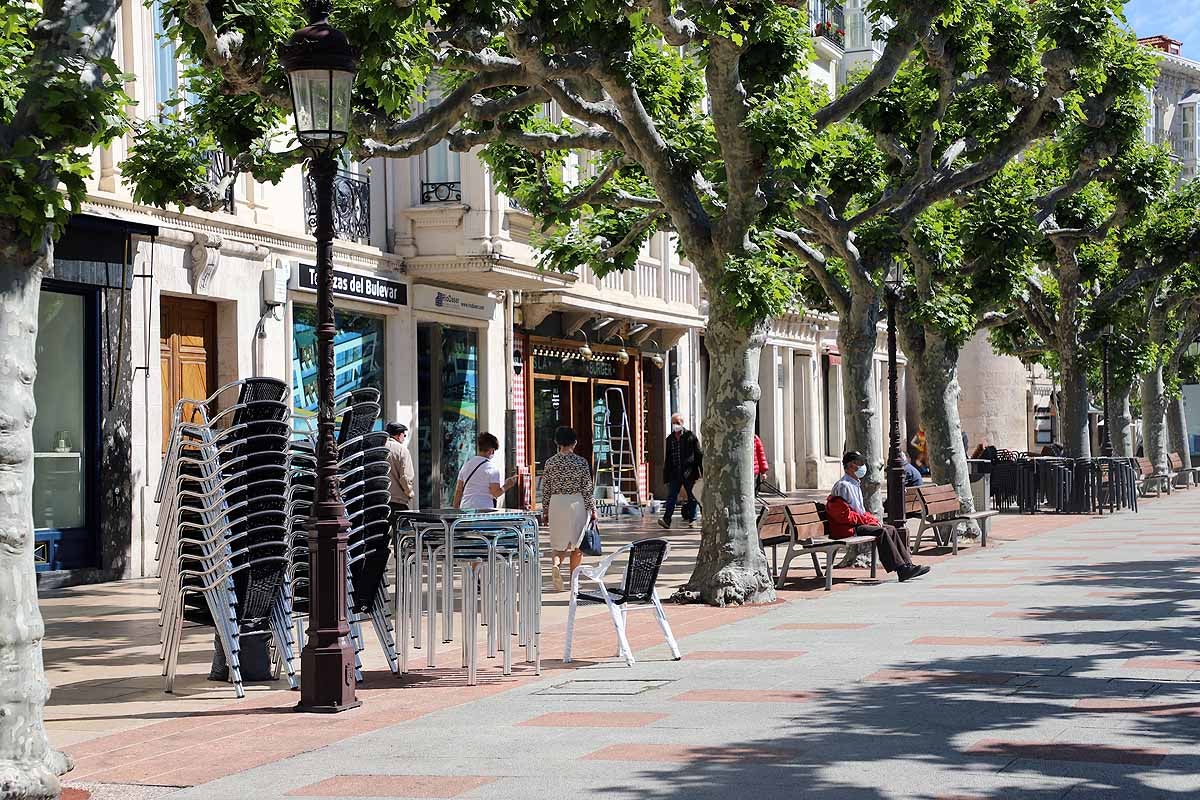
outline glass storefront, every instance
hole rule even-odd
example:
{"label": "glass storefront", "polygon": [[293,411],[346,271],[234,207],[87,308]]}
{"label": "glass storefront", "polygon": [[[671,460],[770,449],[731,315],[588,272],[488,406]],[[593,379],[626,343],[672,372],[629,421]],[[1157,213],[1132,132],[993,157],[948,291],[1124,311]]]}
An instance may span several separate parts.
{"label": "glass storefront", "polygon": [[[335,310],[336,335],[334,341],[335,367],[335,396],[340,396],[357,389],[372,388],[379,390],[381,397],[386,397],[384,384],[385,366],[385,339],[386,321],[384,317],[340,310]],[[317,314],[315,306],[293,304],[293,346],[291,376],[293,407],[304,432],[314,428],[318,405],[317,349],[315,331]],[[376,424],[376,429],[381,429],[383,422],[381,418]]]}
{"label": "glass storefront", "polygon": [[458,473],[462,466],[476,451],[475,441],[479,432],[478,367],[478,333],[474,330],[453,327],[432,323],[418,325],[418,448],[421,465],[419,501],[421,508],[448,506],[452,500]]}
{"label": "glass storefront", "polygon": [[83,528],[87,525],[86,467],[89,463],[88,408],[86,349],[79,344],[86,340],[86,299],[84,295],[45,290],[41,292],[36,350],[37,376],[34,387],[37,412],[33,427],[34,465],[34,523],[36,528],[60,530]]}

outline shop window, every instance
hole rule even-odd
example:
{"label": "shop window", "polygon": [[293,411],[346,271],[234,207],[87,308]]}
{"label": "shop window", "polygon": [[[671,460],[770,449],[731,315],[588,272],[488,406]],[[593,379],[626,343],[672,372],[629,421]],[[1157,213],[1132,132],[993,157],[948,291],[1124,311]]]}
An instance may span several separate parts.
{"label": "shop window", "polygon": [[33,427],[34,465],[34,523],[36,528],[58,530],[84,528],[87,523],[86,467],[90,462],[88,434],[85,348],[79,344],[86,339],[86,309],[85,296],[46,290],[41,292],[36,350],[37,379],[33,388],[37,411]]}
{"label": "shop window", "polygon": [[478,335],[476,331],[422,323],[418,328],[418,403],[419,503],[424,508],[450,505],[460,468],[476,452],[476,438],[479,432],[478,365]]}
{"label": "shop window", "polygon": [[823,354],[821,361],[821,376],[824,424],[824,452],[827,457],[836,458],[841,456],[844,437],[842,430],[842,407],[840,387],[840,356],[833,354]]}
{"label": "shop window", "polygon": [[[336,310],[335,315],[336,332],[334,340],[335,380],[335,398],[361,388],[375,388],[385,398],[385,317]],[[317,347],[315,333],[317,312],[315,307],[296,304],[293,313],[292,396],[298,432],[305,433],[315,428],[318,405]],[[381,429],[384,419],[376,422],[376,429]]]}

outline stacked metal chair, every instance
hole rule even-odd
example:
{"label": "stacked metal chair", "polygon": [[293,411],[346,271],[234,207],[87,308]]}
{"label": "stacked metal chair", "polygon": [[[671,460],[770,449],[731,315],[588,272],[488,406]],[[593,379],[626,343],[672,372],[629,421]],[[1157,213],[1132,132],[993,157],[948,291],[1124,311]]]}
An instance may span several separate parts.
{"label": "stacked metal chair", "polygon": [[[370,619],[392,672],[398,672],[398,657],[388,610],[387,568],[391,544],[386,433],[372,430],[380,414],[377,389],[363,389],[337,399],[336,405],[341,411],[338,436],[340,487],[350,525],[347,555],[347,616],[356,658],[356,678],[362,680],[360,655],[363,649],[362,623]],[[288,545],[290,583],[295,596],[293,621],[297,641],[303,642],[309,602],[309,556],[307,529],[315,494],[316,468],[315,445],[311,439],[303,438],[292,443],[292,468],[288,507],[289,528]]]}
{"label": "stacked metal chair", "polygon": [[[289,682],[296,686],[290,621],[292,613],[287,571],[288,499],[290,472],[287,385],[275,379],[255,378],[231,383],[204,400],[181,400],[174,409],[172,431],[156,498],[160,504],[157,558],[160,565],[160,624],[163,629],[160,654],[168,693],[173,690],[184,623],[215,627],[238,697],[244,696],[239,658],[241,633],[269,631],[273,638],[277,662],[287,665]],[[236,399],[230,404],[228,399],[236,390]]]}

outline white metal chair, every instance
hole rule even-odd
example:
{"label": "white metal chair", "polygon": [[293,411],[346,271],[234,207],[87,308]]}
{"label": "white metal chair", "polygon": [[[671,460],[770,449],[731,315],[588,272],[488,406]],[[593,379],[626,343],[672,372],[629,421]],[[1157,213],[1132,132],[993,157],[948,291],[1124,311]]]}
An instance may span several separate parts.
{"label": "white metal chair", "polygon": [[[576,610],[578,602],[605,603],[612,618],[619,645],[619,654],[631,667],[635,662],[626,634],[628,610],[633,609],[653,609],[674,659],[680,661],[681,655],[656,591],[657,578],[670,546],[666,539],[651,538],[638,541],[619,549],[594,566],[581,565],[574,570],[571,577],[571,592],[563,661],[570,663]],[[622,582],[619,587],[606,587],[604,579],[615,560],[624,554],[628,554],[628,560]],[[581,578],[593,581],[597,586],[597,594],[579,591]]]}

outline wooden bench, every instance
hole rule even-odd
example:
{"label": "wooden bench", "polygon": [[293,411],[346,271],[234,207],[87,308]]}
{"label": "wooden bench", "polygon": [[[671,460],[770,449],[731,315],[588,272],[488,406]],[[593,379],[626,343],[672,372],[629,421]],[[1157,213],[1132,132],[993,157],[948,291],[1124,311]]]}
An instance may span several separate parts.
{"label": "wooden bench", "polygon": [[1153,463],[1147,457],[1138,457],[1135,459],[1139,482],[1138,491],[1143,496],[1150,496],[1152,491],[1154,496],[1160,496],[1165,486],[1166,492],[1170,491],[1168,477],[1155,471]]}
{"label": "wooden bench", "polygon": [[1176,488],[1190,488],[1192,482],[1196,480],[1197,468],[1193,467],[1189,468],[1184,466],[1183,460],[1178,452],[1173,452],[1168,455],[1168,466],[1172,483]]}
{"label": "wooden bench", "polygon": [[[826,591],[832,590],[832,570],[838,554],[852,545],[869,544],[871,548],[871,578],[876,576],[877,556],[874,537],[856,536],[843,539],[830,539],[827,534],[824,508],[815,502],[769,505],[759,517],[759,537],[763,547],[772,547],[772,572],[777,588],[783,588],[791,561],[797,556],[810,555],[818,578],[824,577]],[[782,570],[777,567],[776,547],[787,544]],[[822,553],[826,555],[824,573],[817,556]]]}
{"label": "wooden bench", "polygon": [[[986,547],[989,519],[1000,512],[993,510],[964,513],[960,499],[952,485],[935,485],[931,486],[912,487],[920,506],[920,520],[913,552],[918,552],[926,529],[932,530],[936,541],[940,546],[951,545],[954,555],[958,552],[959,527],[964,523],[975,521],[979,523],[981,534],[981,546]],[[943,530],[949,530],[943,536]]]}

